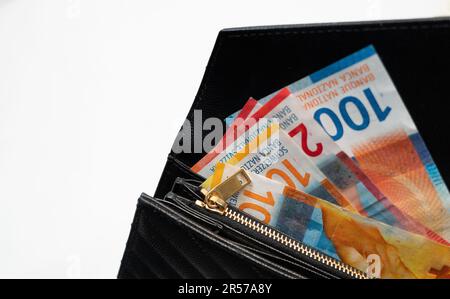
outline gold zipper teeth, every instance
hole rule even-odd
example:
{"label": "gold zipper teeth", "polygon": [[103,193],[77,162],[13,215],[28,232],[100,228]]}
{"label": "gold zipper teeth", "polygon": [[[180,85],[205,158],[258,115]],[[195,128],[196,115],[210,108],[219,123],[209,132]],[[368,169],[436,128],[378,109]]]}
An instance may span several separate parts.
{"label": "gold zipper teeth", "polygon": [[274,230],[269,227],[249,218],[242,214],[227,208],[226,209],[224,215],[228,218],[241,224],[282,244],[321,263],[325,264],[337,270],[345,273],[357,279],[366,279],[369,277],[363,272],[325,255],[294,240]]}

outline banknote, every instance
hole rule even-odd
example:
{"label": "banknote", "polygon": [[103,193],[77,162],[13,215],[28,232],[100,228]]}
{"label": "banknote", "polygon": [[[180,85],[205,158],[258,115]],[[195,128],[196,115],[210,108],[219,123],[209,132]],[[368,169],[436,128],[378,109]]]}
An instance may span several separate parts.
{"label": "banknote", "polygon": [[[247,171],[256,173],[281,182],[292,187],[309,193],[328,201],[348,208],[354,210],[349,201],[339,190],[321,171],[300,149],[287,134],[281,130],[277,121],[273,121],[265,129],[261,131],[257,137],[246,143],[244,147],[238,151],[229,151],[222,153],[213,160],[215,167],[211,167],[205,168],[200,171],[201,176],[208,177],[205,184],[209,184],[213,173],[218,162],[239,166]],[[226,152],[232,152],[233,154],[229,156]],[[305,209],[305,214],[309,211]]]}
{"label": "banknote", "polygon": [[[241,191],[235,195],[232,204],[242,211],[275,228],[293,238],[325,254],[367,273],[370,277],[389,278],[450,278],[450,247],[433,241],[424,237],[377,221],[357,214],[299,190],[259,175],[249,172],[251,183]],[[205,183],[204,187],[210,189],[236,172],[240,168],[227,164],[219,163],[216,167],[209,184]]]}
{"label": "banknote", "polygon": [[[261,125],[261,128],[252,124],[252,131],[245,136],[241,136],[245,131],[244,127],[248,129],[250,125],[244,126],[244,122],[248,119],[248,117],[258,110],[262,106],[254,99],[250,97],[243,107],[231,122],[224,135],[217,145],[192,167],[193,171],[200,174],[203,174],[202,170],[214,167],[218,156],[233,144],[234,144],[237,151],[241,148],[250,140],[258,135],[260,129],[264,129],[266,126]],[[235,141],[240,137],[240,143]]]}
{"label": "banknote", "polygon": [[362,215],[376,219],[387,224],[397,226],[410,231],[434,237],[434,233],[404,214],[394,205],[383,194],[370,180],[353,160],[344,152],[338,146],[316,121],[309,118],[303,118],[299,112],[301,103],[297,99],[286,87],[275,95],[251,116],[256,119],[265,118],[277,119],[280,128],[289,135],[322,172],[339,190],[349,201],[353,209]]}
{"label": "banknote", "polygon": [[[380,58],[373,46],[369,46],[286,87],[296,96],[300,103],[302,116],[313,120],[320,124],[345,153],[356,160],[363,171],[385,196],[403,212],[435,233],[434,239],[438,241],[444,239],[448,242],[450,238],[450,195],[441,175]],[[268,102],[273,95],[260,99],[260,103]]]}

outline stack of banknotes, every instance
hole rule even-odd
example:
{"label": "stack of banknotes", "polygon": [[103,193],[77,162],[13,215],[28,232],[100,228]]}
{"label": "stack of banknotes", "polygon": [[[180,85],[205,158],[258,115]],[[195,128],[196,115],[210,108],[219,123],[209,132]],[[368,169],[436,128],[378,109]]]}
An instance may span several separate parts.
{"label": "stack of banknotes", "polygon": [[230,204],[299,241],[315,249],[368,273],[371,277],[390,278],[450,278],[450,194],[417,129],[374,47],[369,46],[257,101],[251,97],[241,110],[228,117],[226,122],[229,126],[222,139],[216,147],[192,167],[193,171],[207,178],[202,187],[211,189],[241,168],[246,170],[251,179],[251,184],[230,199]]}

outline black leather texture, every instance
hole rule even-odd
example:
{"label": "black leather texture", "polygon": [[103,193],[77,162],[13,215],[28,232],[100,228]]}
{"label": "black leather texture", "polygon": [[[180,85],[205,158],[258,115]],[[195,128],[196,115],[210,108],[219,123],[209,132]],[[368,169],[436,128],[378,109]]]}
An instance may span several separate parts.
{"label": "black leather texture", "polygon": [[190,199],[183,199],[186,203],[176,203],[172,198],[179,198],[174,194],[170,194],[163,200],[159,200],[142,193],[139,200],[130,238],[119,274],[119,278],[257,278],[351,278],[347,275],[306,257],[299,255],[293,250],[282,246],[262,235],[255,234],[250,230],[220,215],[212,214],[198,214],[205,211],[200,211]]}
{"label": "black leather texture", "polygon": [[289,274],[258,259],[244,259],[244,255],[235,248],[230,247],[226,240],[214,234],[207,231],[201,226],[186,218],[182,218],[175,210],[167,209],[143,195],[139,201],[125,255],[119,273],[119,278],[125,279],[142,278],[289,278],[300,277],[293,273]]}
{"label": "black leather texture", "polygon": [[[449,107],[446,103],[448,96],[448,71],[450,67],[450,18],[350,23],[282,26],[228,29],[220,31],[200,87],[187,118],[192,121],[194,109],[202,109],[203,118],[216,117],[223,119],[240,108],[250,96],[261,98],[370,44],[374,45],[406,105],[447,184],[450,180],[450,144],[447,139]],[[189,222],[189,216],[182,216],[155,204],[149,204],[150,199],[140,198],[118,278],[223,278],[318,277],[312,273],[284,271],[269,262],[255,262],[255,254],[240,254],[226,246],[227,241],[218,242],[219,235],[212,233],[199,233],[199,228]],[[177,177],[202,179],[188,169],[206,153],[176,153],[171,152],[154,196],[162,200],[170,190]]]}

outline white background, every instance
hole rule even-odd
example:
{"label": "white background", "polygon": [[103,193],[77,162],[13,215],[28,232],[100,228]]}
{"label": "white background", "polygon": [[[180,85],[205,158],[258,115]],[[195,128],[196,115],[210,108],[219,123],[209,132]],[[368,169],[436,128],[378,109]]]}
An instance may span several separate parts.
{"label": "white background", "polygon": [[129,231],[137,199],[141,191],[153,194],[172,143],[192,103],[219,30],[224,27],[440,16],[450,14],[449,0],[402,1],[344,0],[269,1],[259,0],[196,1],[176,0],[140,1],[132,0],[0,0],[0,277],[19,277],[92,278],[116,276]]}

